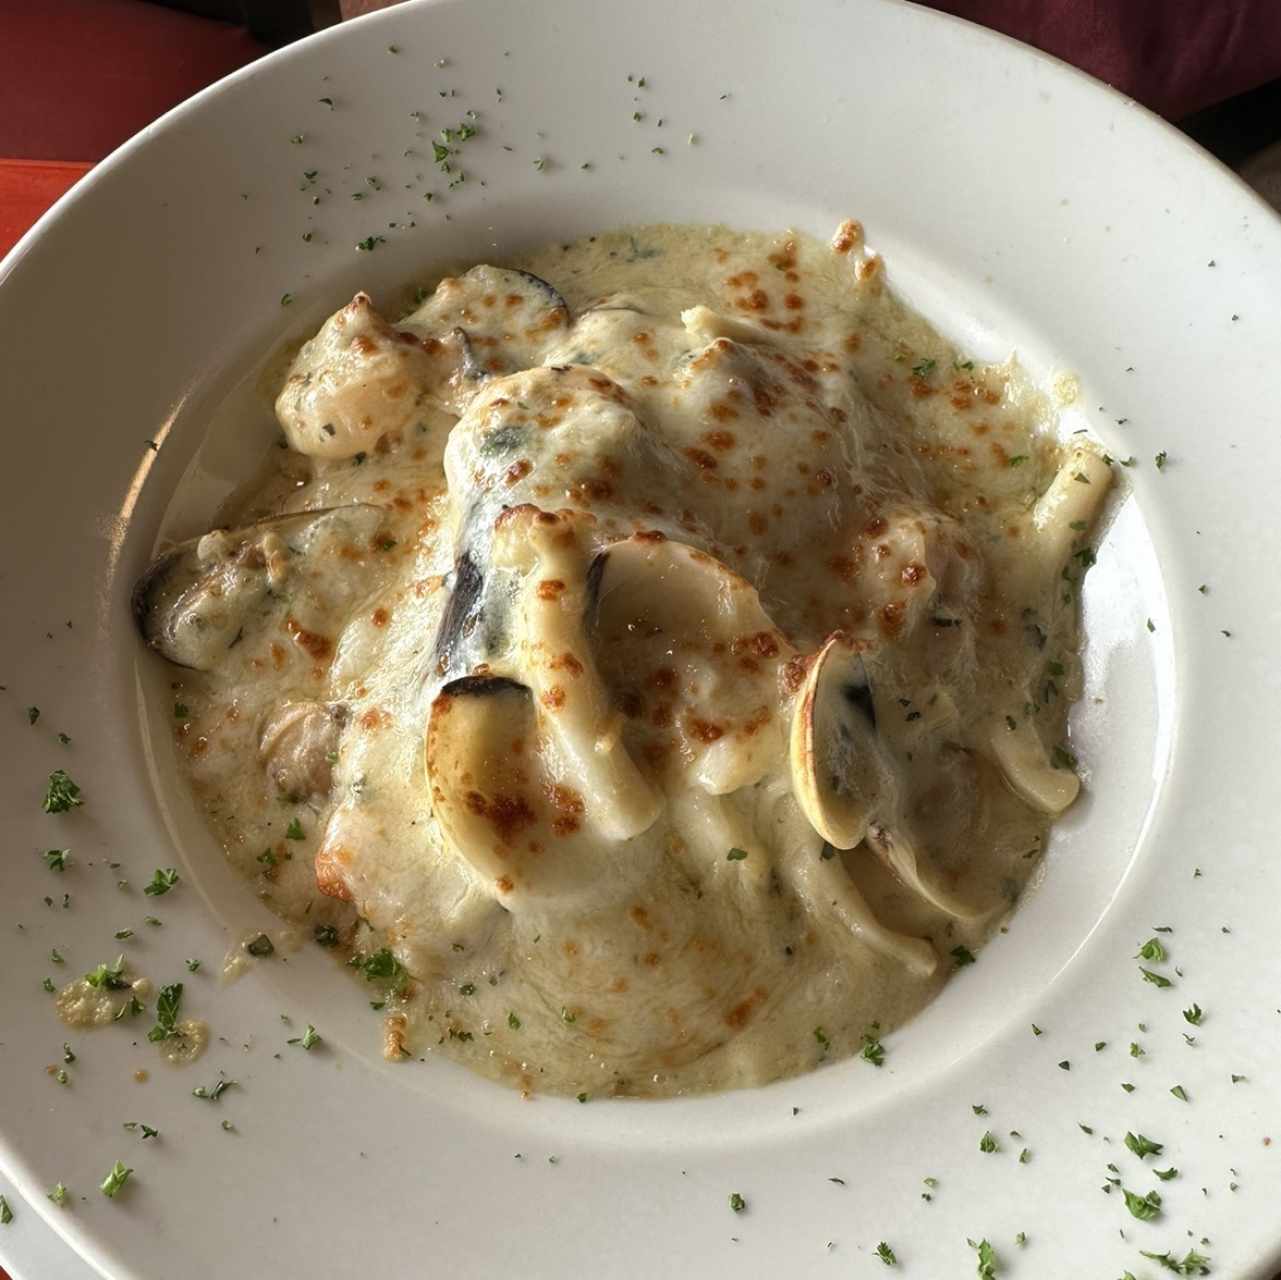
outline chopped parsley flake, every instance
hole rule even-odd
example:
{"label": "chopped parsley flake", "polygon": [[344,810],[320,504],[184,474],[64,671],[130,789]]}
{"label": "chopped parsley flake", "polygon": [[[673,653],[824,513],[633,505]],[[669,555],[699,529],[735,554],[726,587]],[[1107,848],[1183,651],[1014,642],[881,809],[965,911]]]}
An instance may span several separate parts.
{"label": "chopped parsley flake", "polygon": [[1162,975],[1141,966],[1140,971],[1144,980],[1160,988],[1168,988],[1174,985],[1171,980]]}
{"label": "chopped parsley flake", "polygon": [[509,1011],[507,1021],[509,1028],[513,1030],[519,1030],[522,1024],[520,1019],[514,1011]]}
{"label": "chopped parsley flake", "polygon": [[124,955],[119,955],[113,965],[102,962],[93,970],[84,975],[84,979],[91,987],[112,990],[126,989],[130,984],[123,978],[123,972],[126,966]]}
{"label": "chopped parsley flake", "polygon": [[815,1039],[825,1053],[830,1047],[830,1041],[822,1026],[815,1026],[813,1033]]}
{"label": "chopped parsley flake", "polygon": [[156,1014],[156,1024],[148,1033],[148,1040],[155,1043],[181,1035],[176,1026],[183,993],[183,983],[177,983],[164,986],[158,995]]}
{"label": "chopped parsley flake", "polygon": [[109,1198],[114,1198],[127,1181],[133,1172],[131,1168],[126,1167],[123,1163],[117,1160],[100,1185],[101,1192]]}
{"label": "chopped parsley flake", "polygon": [[1194,1003],[1192,1007],[1183,1011],[1183,1016],[1186,1021],[1192,1025],[1197,1026],[1201,1025],[1203,1016],[1203,1012],[1199,1005]]}
{"label": "chopped parsley flake", "polygon": [[1174,1178],[1178,1175],[1179,1171],[1175,1166],[1164,1170],[1153,1170],[1154,1175],[1159,1179],[1163,1181],[1168,1181]]}
{"label": "chopped parsley flake", "polygon": [[[728,1200],[729,1206],[734,1213],[741,1213],[745,1211],[747,1207],[747,1201],[740,1193],[734,1192],[729,1195]],[[584,1095],[579,1095],[581,1099]]]}
{"label": "chopped parsley flake", "polygon": [[1144,1257],[1161,1264],[1164,1269],[1180,1276],[1206,1276],[1211,1274],[1209,1268],[1210,1258],[1192,1249],[1179,1261],[1169,1250],[1159,1254],[1154,1252],[1140,1250]]}
{"label": "chopped parsley flake", "polygon": [[966,1241],[977,1254],[977,1276],[982,1280],[994,1280],[998,1273],[999,1262],[995,1251],[986,1238],[977,1243],[972,1240]]}
{"label": "chopped parsley flake", "polygon": [[304,1033],[301,1037],[290,1038],[287,1043],[291,1045],[298,1045],[305,1050],[309,1050],[315,1045],[321,1042],[322,1038],[317,1032],[313,1025],[307,1023]]}
{"label": "chopped parsley flake", "polygon": [[28,721],[30,725],[35,725],[40,717],[40,709],[36,706],[28,706],[27,711]]}
{"label": "chopped parsley flake", "polygon": [[179,882],[179,875],[175,868],[158,868],[154,873],[151,882],[144,887],[144,893],[149,896],[161,896],[169,892]]}
{"label": "chopped parsley flake", "polygon": [[49,869],[59,872],[65,871],[70,852],[68,849],[47,849],[42,855]]}
{"label": "chopped parsley flake", "polygon": [[887,1266],[893,1266],[897,1264],[897,1259],[893,1250],[886,1242],[882,1241],[878,1245],[876,1249],[876,1256]]}
{"label": "chopped parsley flake", "polygon": [[1161,962],[1166,960],[1167,954],[1159,939],[1152,937],[1141,946],[1135,957],[1150,961]]}
{"label": "chopped parsley flake", "polygon": [[918,378],[925,378],[936,368],[936,361],[931,358],[925,358],[911,368],[912,375]]}
{"label": "chopped parsley flake", "polygon": [[1180,1085],[1176,1085],[1170,1089],[1170,1093],[1177,1099],[1184,1102],[1188,1102],[1189,1098],[1184,1088]]}
{"label": "chopped parsley flake", "polygon": [[1167,464],[1168,459],[1168,455],[1166,451],[1162,450],[1155,455],[1154,460],[1155,465],[1158,471],[1163,470]]}
{"label": "chopped parsley flake", "polygon": [[217,1102],[225,1091],[232,1087],[239,1087],[238,1082],[232,1079],[222,1078],[213,1086],[209,1087],[199,1086],[192,1091],[192,1096],[202,1100]]}
{"label": "chopped parsley flake", "polygon": [[1029,460],[1029,455],[1012,455],[1007,462],[1007,466],[1011,468],[1021,466]]}
{"label": "chopped parsley flake", "polygon": [[976,962],[976,958],[972,952],[964,945],[959,945],[951,949],[950,953],[954,961],[954,967],[958,969]]}
{"label": "chopped parsley flake", "polygon": [[406,971],[388,948],[384,948],[359,961],[359,965],[368,981],[384,980],[390,985],[398,985],[407,975]]}
{"label": "chopped parsley flake", "polygon": [[5,1197],[0,1193],[0,1225],[7,1225],[13,1221],[13,1213]]}
{"label": "chopped parsley flake", "polygon": [[58,1182],[47,1194],[47,1198],[60,1207],[64,1207],[69,1197],[69,1192],[67,1187],[62,1182]]}
{"label": "chopped parsley flake", "polygon": [[300,820],[295,816],[290,822],[286,830],[286,838],[291,840],[300,841],[306,837]]}
{"label": "chopped parsley flake", "polygon": [[270,938],[265,933],[261,933],[244,945],[247,953],[256,957],[266,957],[274,954],[274,946]]}
{"label": "chopped parsley flake", "polygon": [[885,1050],[876,1033],[880,1029],[877,1023],[863,1033],[860,1055],[861,1059],[878,1068],[884,1064]]}
{"label": "chopped parsley flake", "polygon": [[1142,1221],[1150,1221],[1161,1215],[1161,1195],[1153,1189],[1145,1196],[1140,1196],[1122,1186],[1126,1207],[1133,1217]]}
{"label": "chopped parsley flake", "polygon": [[81,789],[63,769],[56,769],[49,776],[47,788],[43,803],[43,811],[49,814],[64,813],[85,803],[81,797]]}
{"label": "chopped parsley flake", "polygon": [[1124,1145],[1141,1159],[1149,1155],[1160,1155],[1163,1149],[1163,1144],[1152,1140],[1142,1135],[1127,1131],[1124,1140]]}
{"label": "chopped parsley flake", "polygon": [[985,1131],[979,1142],[979,1150],[984,1153],[994,1153],[999,1151],[999,1144],[990,1131]]}
{"label": "chopped parsley flake", "polygon": [[747,851],[740,848],[734,847],[729,850],[727,854],[727,861],[738,861],[746,859],[748,855]]}

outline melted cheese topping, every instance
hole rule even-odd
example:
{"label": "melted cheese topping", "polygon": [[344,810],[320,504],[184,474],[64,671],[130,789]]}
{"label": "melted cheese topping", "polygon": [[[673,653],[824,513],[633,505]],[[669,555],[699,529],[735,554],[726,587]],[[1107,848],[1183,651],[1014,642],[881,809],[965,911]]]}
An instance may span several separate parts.
{"label": "melted cheese topping", "polygon": [[1038,860],[1050,818],[1073,801],[1079,785],[1063,741],[1066,710],[1079,689],[1077,594],[1093,519],[1112,475],[1091,444],[1057,442],[1050,410],[1011,367],[975,367],[891,296],[856,224],[844,223],[830,246],[710,228],[649,227],[552,248],[511,269],[482,266],[443,281],[424,305],[392,324],[361,294],[297,352],[276,404],[289,445],[273,476],[233,519],[267,521],[175,551],[139,588],[153,645],[194,670],[180,672],[178,740],[194,787],[228,854],[275,909],[346,951],[386,995],[387,1053],[420,1056],[439,1049],[523,1090],[657,1095],[762,1082],[848,1054],[909,1016],[939,990],[958,947],[977,948],[1017,898]]}

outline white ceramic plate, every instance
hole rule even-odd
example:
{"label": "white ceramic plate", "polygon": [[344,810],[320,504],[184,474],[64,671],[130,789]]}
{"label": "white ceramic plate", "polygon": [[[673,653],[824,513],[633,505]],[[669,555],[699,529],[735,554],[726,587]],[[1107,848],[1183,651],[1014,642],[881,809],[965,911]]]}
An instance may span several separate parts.
{"label": "white ceramic plate", "polygon": [[[27,1203],[110,1276],[521,1275],[880,1275],[876,1243],[890,1243],[906,1276],[973,1275],[971,1239],[992,1241],[1009,1276],[1155,1276],[1140,1251],[1201,1249],[1219,1276],[1262,1277],[1281,1255],[1274,1196],[1280,1152],[1267,1142],[1278,1113],[1273,747],[1281,690],[1273,640],[1281,604],[1276,576],[1281,226],[1241,185],[1148,114],[1068,69],[966,24],[885,2],[600,5],[596,0],[446,0],[394,9],[286,50],[203,94],[125,147],[52,212],[0,268],[0,375],[7,428],[0,799],[6,838],[0,869],[0,1160]],[[447,260],[484,258],[593,229],[665,218],[826,233],[844,215],[861,217],[896,286],[953,336],[989,358],[1015,349],[1038,380],[1075,373],[1081,393],[1063,417],[1139,463],[1086,590],[1089,690],[1073,728],[1089,793],[1058,832],[1042,881],[1002,936],[915,1022],[891,1038],[883,1070],[853,1061],[754,1092],[651,1104],[522,1100],[445,1063],[384,1065],[366,996],[311,947],[225,988],[215,978],[232,929],[264,922],[175,787],[156,666],[139,662],[126,596],[161,527],[195,530],[250,463],[249,426],[209,425],[281,339],[307,331],[360,285],[384,295]],[[168,1070],[136,1028],[76,1035],[68,1086],[49,1077],[65,1038],[42,989],[114,956],[122,927],[137,967],[160,982],[185,979],[188,1005],[219,1037],[195,1069]],[[478,111],[463,185],[451,191],[431,163],[431,136]],[[1134,952],[1156,925],[1170,925],[1167,991],[1141,981]],[[85,806],[65,817],[40,812],[45,777],[61,765],[84,787]],[[1162,1217],[1141,1223],[1105,1185],[1111,1162],[1131,1190],[1164,1196]],[[154,901],[138,892],[157,865],[180,866],[181,887]],[[1162,1159],[1141,1162],[1122,1144],[1128,1129],[1164,1142]],[[116,1158],[137,1172],[112,1202],[96,1186]],[[305,1021],[319,1026],[327,1048],[307,1055],[284,1044]],[[241,1084],[214,1104],[190,1096],[222,1070]],[[37,854],[50,845],[74,850],[60,877]],[[59,1179],[73,1192],[65,1210],[44,1198]],[[165,515],[184,474],[191,507]],[[159,1140],[121,1130],[132,1119],[160,1128]],[[1180,1016],[1195,1001],[1206,1011],[1199,1029]]]}

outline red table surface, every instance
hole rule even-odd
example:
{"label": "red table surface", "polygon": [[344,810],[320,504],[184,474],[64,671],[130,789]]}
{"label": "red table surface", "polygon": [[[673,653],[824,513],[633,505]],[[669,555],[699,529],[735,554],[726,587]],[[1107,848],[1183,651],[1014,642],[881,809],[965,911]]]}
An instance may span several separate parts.
{"label": "red table surface", "polygon": [[43,160],[0,160],[0,258],[4,255],[39,217],[92,166],[87,163]]}

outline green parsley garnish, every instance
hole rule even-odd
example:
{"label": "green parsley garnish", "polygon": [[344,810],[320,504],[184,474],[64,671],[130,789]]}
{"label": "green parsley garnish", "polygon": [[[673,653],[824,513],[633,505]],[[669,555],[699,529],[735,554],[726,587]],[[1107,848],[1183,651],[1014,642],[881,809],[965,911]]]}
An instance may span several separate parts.
{"label": "green parsley garnish", "polygon": [[65,1206],[69,1193],[68,1189],[62,1182],[58,1182],[47,1194],[47,1198],[52,1202],[61,1207]]}
{"label": "green parsley garnish", "polygon": [[124,1122],[122,1127],[128,1131],[132,1132],[138,1129],[142,1130],[142,1139],[155,1138],[159,1136],[160,1131],[142,1122]]}
{"label": "green parsley garnish", "polygon": [[[744,1212],[747,1207],[747,1201],[740,1193],[734,1192],[729,1195],[728,1200],[729,1206],[735,1214]],[[581,1099],[584,1095],[579,1095]]]}
{"label": "green parsley garnish", "polygon": [[287,1043],[293,1045],[298,1045],[305,1050],[309,1050],[315,1045],[321,1042],[322,1038],[311,1024],[307,1024],[304,1033],[301,1037],[290,1038]]}
{"label": "green parsley garnish", "polygon": [[55,871],[64,872],[69,859],[70,849],[47,849],[42,855],[49,869]]}
{"label": "green parsley garnish", "polygon": [[131,1168],[126,1167],[123,1163],[117,1160],[100,1185],[101,1192],[109,1198],[114,1198],[119,1191],[125,1184],[133,1172]]}
{"label": "green parsley garnish", "polygon": [[1162,450],[1155,455],[1154,460],[1157,470],[1160,471],[1164,469],[1168,460],[1168,455],[1166,451]]}
{"label": "green parsley garnish", "polygon": [[1029,460],[1029,455],[1012,455],[1007,462],[1007,466],[1011,468],[1020,466]]}
{"label": "green parsley garnish", "polygon": [[27,708],[27,716],[30,725],[35,725],[41,715],[39,707],[33,705]]}
{"label": "green parsley garnish", "polygon": [[1172,981],[1162,975],[1141,966],[1140,971],[1144,980],[1160,988],[1168,988],[1174,985]]}
{"label": "green parsley garnish", "polygon": [[238,1082],[232,1079],[222,1078],[213,1086],[209,1088],[200,1085],[192,1091],[192,1096],[204,1100],[216,1102],[227,1089],[234,1086],[239,1087]]}
{"label": "green parsley garnish", "polygon": [[173,714],[176,719],[186,719],[189,715],[189,708],[184,704],[176,701],[173,708]]}
{"label": "green parsley garnish", "polygon": [[1164,1269],[1180,1276],[1206,1276],[1211,1274],[1209,1268],[1210,1258],[1192,1249],[1179,1261],[1169,1250],[1159,1254],[1154,1252],[1140,1251],[1143,1257],[1160,1263]]}
{"label": "green parsley garnish", "polygon": [[0,1193],[0,1225],[7,1225],[13,1221],[14,1216],[6,1198]]}
{"label": "green parsley garnish", "polygon": [[1127,1131],[1124,1140],[1124,1145],[1141,1159],[1149,1155],[1160,1155],[1163,1149],[1163,1144],[1152,1140],[1141,1134],[1137,1134]]}
{"label": "green parsley garnish", "polygon": [[897,1264],[897,1259],[893,1250],[886,1242],[882,1241],[878,1245],[876,1249],[876,1256],[887,1266],[893,1266]]}
{"label": "green parsley garnish", "polygon": [[149,896],[161,896],[168,893],[179,881],[179,875],[175,868],[157,868],[150,883],[144,887],[144,893]]}
{"label": "green parsley garnish", "polygon": [[998,1274],[997,1270],[999,1263],[996,1253],[986,1238],[977,1243],[967,1238],[967,1243],[977,1252],[977,1276],[982,1280],[993,1280]]}
{"label": "green parsley garnish", "polygon": [[136,996],[131,995],[128,1001],[119,1008],[113,1016],[113,1021],[120,1021],[127,1017],[133,1017],[143,1012],[145,1007]]}
{"label": "green parsley garnish", "polygon": [[111,990],[118,990],[127,988],[130,984],[123,978],[123,972],[126,966],[125,957],[120,954],[113,965],[109,965],[104,962],[99,964],[94,970],[84,975],[85,981],[95,988],[105,988]]}
{"label": "green parsley garnish", "polygon": [[305,834],[300,820],[295,816],[290,822],[286,829],[286,838],[292,840],[299,841],[305,839]]}
{"label": "green parsley garnish", "polygon": [[133,936],[134,932],[131,928],[124,928],[114,932],[113,937],[117,940],[125,940]]}
{"label": "green parsley garnish", "polygon": [[586,1104],[589,1100],[589,1094],[585,1092],[581,1092],[576,1095],[576,1100],[581,1104]]}
{"label": "green parsley garnish", "polygon": [[999,1146],[996,1140],[990,1131],[985,1131],[979,1142],[979,1150],[984,1153],[994,1153],[999,1151]]}
{"label": "green parsley garnish", "polygon": [[746,859],[748,855],[747,851],[740,848],[734,847],[729,850],[727,854],[727,861],[737,861]]}
{"label": "green parsley garnish", "polygon": [[158,996],[156,1012],[156,1023],[148,1033],[147,1039],[151,1042],[156,1043],[181,1035],[176,1025],[183,992],[183,983],[176,983],[162,987]]}
{"label": "green parsley garnish", "polygon": [[1161,1209],[1161,1195],[1153,1189],[1145,1196],[1140,1196],[1122,1187],[1126,1207],[1133,1217],[1142,1221],[1151,1221],[1160,1215]]}
{"label": "green parsley garnish", "polygon": [[911,368],[912,375],[918,378],[925,378],[936,368],[936,361],[931,358],[925,358]]}
{"label": "green parsley garnish", "polygon": [[80,787],[72,780],[65,770],[56,769],[49,776],[47,788],[43,803],[44,812],[50,814],[63,813],[83,804]]}
{"label": "green parsley garnish", "polygon": [[959,945],[951,949],[950,953],[954,960],[954,967],[958,969],[976,962],[976,958],[970,950],[963,945]]}
{"label": "green parsley garnish", "polygon": [[382,980],[391,985],[399,985],[408,973],[388,948],[383,948],[357,963],[368,981]]}
{"label": "green parsley garnish", "polygon": [[1184,1088],[1180,1085],[1176,1085],[1170,1089],[1170,1093],[1177,1099],[1184,1102],[1188,1102],[1189,1098]]}
{"label": "green parsley garnish", "polygon": [[815,1039],[825,1053],[830,1047],[830,1041],[822,1026],[815,1026],[813,1033]]}
{"label": "green parsley garnish", "polygon": [[863,1033],[860,1057],[865,1061],[876,1067],[882,1066],[884,1062],[885,1050],[876,1033],[879,1031],[879,1024],[873,1024],[868,1030]]}
{"label": "green parsley garnish", "polygon": [[1186,1021],[1192,1025],[1197,1026],[1201,1025],[1203,1016],[1203,1012],[1199,1005],[1194,1003],[1192,1007],[1183,1011],[1183,1016]]}
{"label": "green parsley garnish", "polygon": [[519,1030],[522,1024],[520,1019],[514,1011],[509,1011],[507,1021],[509,1028],[515,1030]]}
{"label": "green parsley garnish", "polygon": [[1146,942],[1142,944],[1135,957],[1150,961],[1161,962],[1166,961],[1167,953],[1158,938],[1152,937]]}
{"label": "green parsley garnish", "polygon": [[45,991],[52,994],[56,989],[54,984],[50,978],[46,977],[42,980],[42,986]]}
{"label": "green parsley garnish", "polygon": [[1159,1179],[1163,1181],[1168,1181],[1174,1178],[1178,1175],[1179,1171],[1175,1166],[1164,1170],[1153,1170],[1154,1175]]}
{"label": "green parsley garnish", "polygon": [[274,953],[274,946],[270,938],[265,933],[261,933],[244,945],[247,953],[256,957],[267,957]]}

